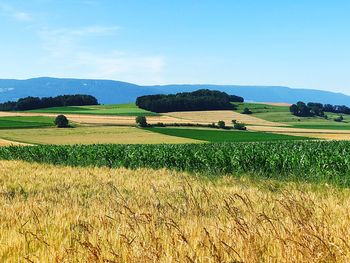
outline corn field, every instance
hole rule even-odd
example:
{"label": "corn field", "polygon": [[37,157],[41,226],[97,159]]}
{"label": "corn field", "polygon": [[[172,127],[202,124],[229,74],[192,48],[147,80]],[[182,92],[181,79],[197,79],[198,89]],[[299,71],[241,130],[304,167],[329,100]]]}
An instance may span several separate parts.
{"label": "corn field", "polygon": [[79,145],[67,146],[63,145],[57,146],[50,145],[34,146],[14,146],[0,148],[0,159],[7,160],[20,160],[70,166],[90,166],[116,168],[121,167],[134,169],[139,168],[147,168],[158,169],[162,168],[214,175],[233,174],[238,176],[242,174],[248,174],[278,179],[288,179],[315,182],[333,183],[343,186],[350,186],[350,142],[295,141],[291,142],[241,143],[184,144],[180,145]]}

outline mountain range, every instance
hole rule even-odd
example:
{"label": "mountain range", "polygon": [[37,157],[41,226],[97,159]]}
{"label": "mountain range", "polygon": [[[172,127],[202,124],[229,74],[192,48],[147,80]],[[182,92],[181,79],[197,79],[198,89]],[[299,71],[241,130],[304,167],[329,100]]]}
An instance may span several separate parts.
{"label": "mountain range", "polygon": [[86,94],[95,96],[101,104],[113,104],[134,102],[138,96],[156,94],[166,94],[204,89],[209,89],[223,91],[229,94],[241,96],[247,101],[258,102],[279,102],[294,103],[298,101],[311,102],[316,102],[350,106],[350,96],[340,93],[310,89],[293,89],[288,87],[278,86],[249,86],[227,85],[207,85],[203,84],[195,85],[184,84],[168,85],[143,86],[125,82],[110,80],[76,79],[40,77],[25,80],[5,79],[0,79],[0,102],[11,101],[27,96],[44,97],[54,96],[66,94]]}

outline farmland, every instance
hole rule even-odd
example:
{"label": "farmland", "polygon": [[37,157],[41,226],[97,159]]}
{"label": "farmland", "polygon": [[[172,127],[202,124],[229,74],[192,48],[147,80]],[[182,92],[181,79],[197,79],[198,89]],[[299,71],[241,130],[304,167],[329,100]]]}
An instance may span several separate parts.
{"label": "farmland", "polygon": [[[244,136],[256,141],[263,141],[278,138],[272,133],[276,133],[287,139],[296,139],[292,135],[298,136],[302,141],[303,137],[311,138],[348,140],[350,132],[349,116],[344,115],[344,122],[335,122],[333,119],[339,115],[332,113],[327,113],[328,119],[317,117],[306,117],[302,118],[294,116],[289,112],[289,107],[285,104],[239,103],[234,104],[238,106],[236,111],[228,110],[198,111],[174,112],[158,114],[139,109],[135,104],[103,105],[51,108],[19,112],[1,112],[0,116],[9,118],[13,117],[30,118],[37,118],[44,117],[53,119],[58,114],[64,114],[68,117],[70,121],[78,125],[82,124],[85,128],[96,126],[135,126],[135,117],[143,115],[147,117],[148,123],[153,124],[161,123],[168,124],[174,124],[178,123],[207,125],[222,120],[230,127],[232,120],[247,124],[248,130],[258,132],[259,136],[255,137],[252,133]],[[6,139],[17,138],[17,134],[12,137],[11,131],[7,131],[1,138]],[[82,131],[80,139],[82,143],[89,143],[88,137],[87,138]],[[244,108],[249,108],[253,114],[241,114]],[[104,139],[102,143],[120,143],[113,138],[109,141]],[[5,126],[4,124],[3,129],[10,129],[15,128],[15,123]],[[219,138],[222,133],[216,129],[214,137]],[[231,141],[233,140],[225,136],[221,141]],[[41,127],[45,125],[51,126],[52,122],[48,123],[40,123]],[[147,143],[147,140],[135,140],[139,143]],[[32,122],[31,124],[26,124],[28,127],[38,125]],[[212,140],[201,137],[203,141],[216,141]],[[19,123],[19,127],[24,128],[23,123]],[[174,132],[171,132],[170,136],[176,136]],[[187,136],[178,136],[176,137],[183,137],[192,138]],[[75,144],[79,138],[73,140]],[[61,143],[68,143],[65,139]],[[158,133],[161,130],[153,130]],[[97,140],[91,140],[94,144]],[[337,137],[336,134],[343,134]],[[239,137],[234,141],[239,141]],[[164,129],[163,133],[168,130]]]}
{"label": "farmland", "polygon": [[[350,132],[347,115],[344,122],[340,123],[315,117],[296,119],[287,111],[287,105],[243,103],[235,110],[174,112],[159,114],[142,111],[132,104],[53,108],[21,112],[0,112],[0,133],[0,212],[2,216],[0,223],[0,261],[17,262],[165,262],[171,261],[186,262],[347,262],[350,257],[349,243],[344,237],[349,235],[350,175]],[[248,131],[212,128],[207,125],[222,120],[231,128],[233,119],[246,124]],[[60,129],[53,126],[53,118],[59,114],[65,114],[72,124],[72,128]],[[135,126],[135,116],[147,116],[147,122],[159,127],[140,128]],[[253,111],[252,115],[239,113],[248,105]],[[327,139],[346,140],[342,141],[326,141]]]}
{"label": "farmland", "polygon": [[[166,262],[170,260],[182,262],[339,262],[346,262],[350,257],[349,243],[344,237],[349,235],[350,175],[350,143],[346,141],[319,141],[311,138],[350,140],[350,129],[341,129],[348,123],[321,123],[315,118],[306,121],[278,122],[232,111],[176,112],[161,114],[145,114],[149,123],[173,126],[141,128],[135,126],[135,117],[144,113],[132,107],[101,106],[69,107],[48,110],[0,113],[0,147],[0,212],[2,216],[0,223],[0,262]],[[248,131],[226,130],[204,126],[222,119],[230,127],[233,119],[247,124]],[[73,127],[64,129],[53,127],[53,118],[61,113],[67,116]],[[273,105],[264,114],[278,113],[281,106]]]}

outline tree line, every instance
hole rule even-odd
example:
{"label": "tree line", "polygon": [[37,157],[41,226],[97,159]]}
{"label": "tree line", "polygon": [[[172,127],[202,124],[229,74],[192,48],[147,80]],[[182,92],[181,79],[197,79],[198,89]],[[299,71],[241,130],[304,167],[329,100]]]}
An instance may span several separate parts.
{"label": "tree line", "polygon": [[175,94],[165,95],[149,95],[138,97],[136,100],[136,105],[141,108],[150,111],[159,113],[176,111],[213,110],[231,110],[236,108],[231,102],[244,102],[244,99],[241,97],[233,95],[228,95],[227,93],[213,90],[201,89],[193,92],[184,92]]}
{"label": "tree line", "polygon": [[316,116],[325,117],[325,112],[328,112],[342,114],[350,114],[350,108],[344,105],[337,105],[325,104],[310,102],[306,104],[306,103],[300,101],[290,106],[290,111],[293,115],[301,117],[309,117]]}
{"label": "tree line", "polygon": [[72,106],[95,105],[99,104],[97,100],[94,96],[88,95],[75,94],[77,95],[62,95],[54,97],[45,97],[41,98],[37,97],[27,97],[19,99],[16,101],[10,101],[0,104],[0,111],[10,111],[31,110],[36,109],[53,107]]}

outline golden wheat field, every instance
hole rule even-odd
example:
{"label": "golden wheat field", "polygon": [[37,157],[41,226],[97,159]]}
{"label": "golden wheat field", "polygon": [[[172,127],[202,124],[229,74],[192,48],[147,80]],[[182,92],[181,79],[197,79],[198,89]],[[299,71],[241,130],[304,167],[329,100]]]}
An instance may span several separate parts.
{"label": "golden wheat field", "polygon": [[222,177],[215,181],[186,174],[163,170],[154,170],[142,169],[136,170],[97,168],[74,168],[35,164],[13,161],[0,161],[0,262],[7,262],[349,262],[350,258],[350,210],[350,195],[348,190],[341,190],[326,186],[315,186],[263,181],[259,182],[242,178]]}
{"label": "golden wheat field", "polygon": [[[101,144],[105,143],[118,144],[139,144],[180,143],[195,143],[202,142],[197,140],[164,135],[133,127],[99,126],[95,126],[89,127],[85,126],[83,127],[77,127],[73,129],[44,128],[30,129],[14,129],[0,130],[0,137],[6,138],[15,141],[25,142],[33,144]],[[11,142],[4,140],[4,145],[9,145]],[[1,139],[0,141],[0,147],[1,145]]]}

